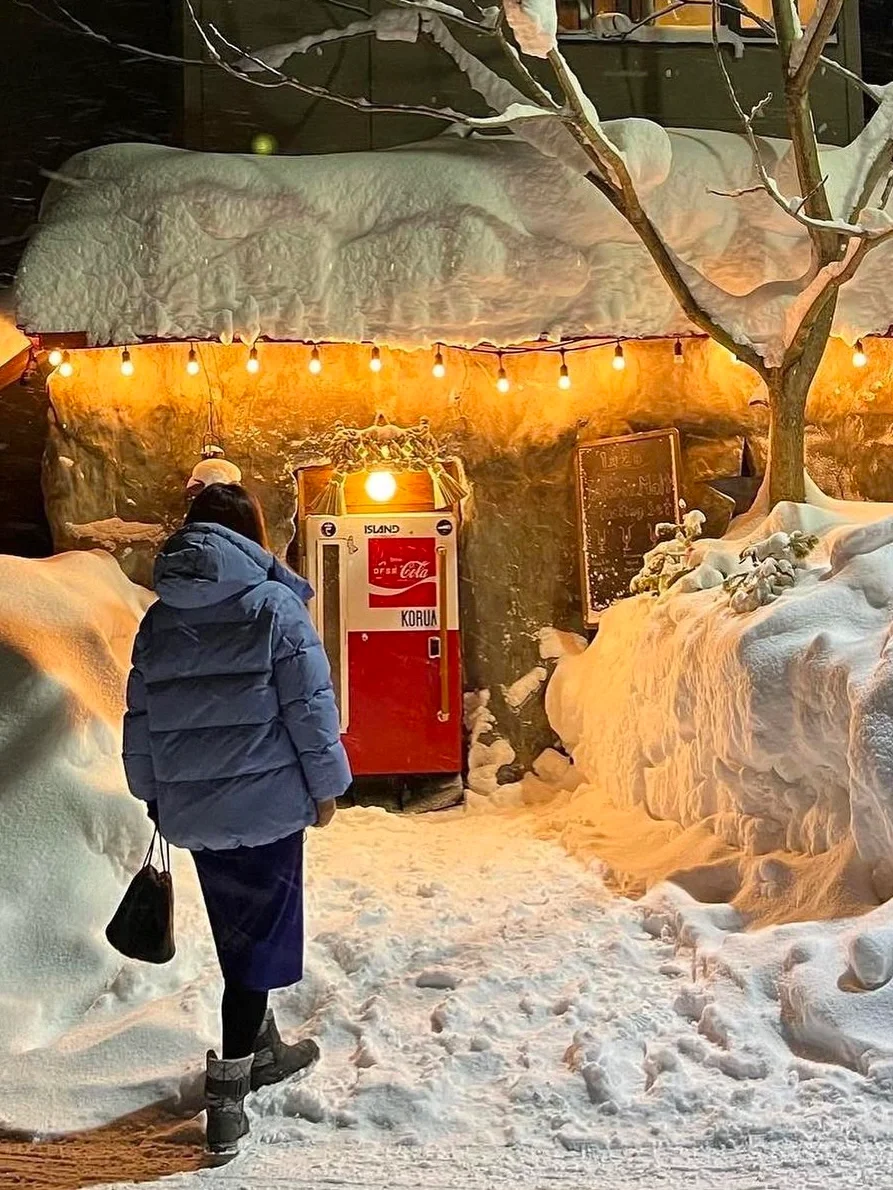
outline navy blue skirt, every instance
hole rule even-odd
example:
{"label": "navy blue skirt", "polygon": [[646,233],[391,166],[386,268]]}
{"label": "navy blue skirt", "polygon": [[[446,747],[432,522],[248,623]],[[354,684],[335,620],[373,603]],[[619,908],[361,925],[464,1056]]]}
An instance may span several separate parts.
{"label": "navy blue skirt", "polygon": [[303,855],[304,831],[299,832],[265,845],[224,850],[201,850],[192,853],[209,918],[215,944],[224,979],[254,990],[265,990],[288,986],[299,981],[303,973]]}

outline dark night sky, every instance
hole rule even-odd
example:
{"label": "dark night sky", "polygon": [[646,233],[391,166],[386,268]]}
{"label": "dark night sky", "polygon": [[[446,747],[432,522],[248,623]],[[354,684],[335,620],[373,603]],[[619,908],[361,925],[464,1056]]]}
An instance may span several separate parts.
{"label": "dark night sky", "polygon": [[[173,67],[138,61],[50,24],[30,9],[8,0],[0,0],[0,43],[8,50],[3,61],[4,122],[0,131],[0,286],[12,278],[27,230],[33,223],[45,181],[40,170],[56,169],[72,154],[96,144],[128,140],[179,143],[179,72]],[[175,51],[175,13],[179,11],[179,0],[69,0],[72,10],[89,24],[114,36],[159,51]],[[866,78],[886,82],[893,78],[893,19],[890,0],[860,0]],[[34,5],[48,11],[47,0],[33,0]]]}

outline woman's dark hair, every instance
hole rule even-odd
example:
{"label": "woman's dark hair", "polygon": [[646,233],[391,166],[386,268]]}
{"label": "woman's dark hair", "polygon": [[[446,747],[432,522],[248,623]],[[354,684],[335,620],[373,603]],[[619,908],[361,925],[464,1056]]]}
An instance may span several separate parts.
{"label": "woman's dark hair", "polygon": [[269,548],[263,513],[258,499],[239,484],[225,484],[217,483],[208,485],[193,499],[186,516],[186,524],[199,522],[219,524],[255,542],[265,549]]}

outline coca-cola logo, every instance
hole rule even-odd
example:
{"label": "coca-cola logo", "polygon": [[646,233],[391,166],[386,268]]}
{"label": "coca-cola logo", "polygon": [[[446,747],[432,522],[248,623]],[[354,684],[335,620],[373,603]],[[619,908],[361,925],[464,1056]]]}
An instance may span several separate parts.
{"label": "coca-cola logo", "polygon": [[376,608],[435,607],[437,602],[436,569],[434,538],[396,538],[369,540],[368,573],[369,607]]}
{"label": "coca-cola logo", "polygon": [[400,577],[409,580],[419,580],[431,577],[431,573],[429,565],[426,560],[414,560],[404,563],[400,569]]}

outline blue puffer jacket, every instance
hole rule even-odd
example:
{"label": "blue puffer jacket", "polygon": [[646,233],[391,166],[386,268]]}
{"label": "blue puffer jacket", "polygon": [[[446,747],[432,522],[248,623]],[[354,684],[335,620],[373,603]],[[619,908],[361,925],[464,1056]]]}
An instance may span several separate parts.
{"label": "blue puffer jacket", "polygon": [[263,845],[317,822],[316,802],[341,796],[352,780],[340,736],[339,721],[327,659],[304,604],[313,590],[256,543],[216,524],[192,524],[174,534],[156,560],[155,585],[159,599],[146,614],[135,641],[124,728],[124,762],[131,793],[146,801],[157,800],[161,832],[171,843],[193,850]]}

